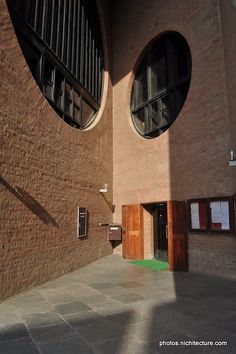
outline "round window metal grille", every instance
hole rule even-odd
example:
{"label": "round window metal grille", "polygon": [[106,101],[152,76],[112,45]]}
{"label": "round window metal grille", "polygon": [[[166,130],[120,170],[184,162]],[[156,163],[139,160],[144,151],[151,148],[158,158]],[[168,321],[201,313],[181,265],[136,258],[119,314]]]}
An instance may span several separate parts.
{"label": "round window metal grille", "polygon": [[133,122],[136,129],[140,135],[146,138],[154,138],[160,135],[166,131],[176,119],[186,99],[190,84],[191,74],[191,55],[189,46],[184,37],[177,32],[168,32],[160,37],[155,41],[148,45],[139,63],[133,84],[131,98],[131,110]]}
{"label": "round window metal grille", "polygon": [[80,129],[87,128],[93,121],[100,106],[103,80],[103,53],[102,40],[97,10],[94,0],[7,0],[9,10],[16,33],[21,47],[32,74],[44,95],[57,113],[65,122],[74,127]]}

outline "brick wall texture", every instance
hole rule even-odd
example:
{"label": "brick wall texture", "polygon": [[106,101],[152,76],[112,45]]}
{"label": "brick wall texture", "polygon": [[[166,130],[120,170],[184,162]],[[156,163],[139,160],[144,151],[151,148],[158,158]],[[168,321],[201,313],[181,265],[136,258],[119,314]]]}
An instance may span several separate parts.
{"label": "brick wall texture", "polygon": [[[236,10],[230,1],[178,0],[149,0],[131,1],[119,0],[114,3],[113,54],[113,101],[114,143],[113,153],[114,165],[113,173],[114,179],[114,201],[116,205],[115,222],[121,222],[121,205],[172,200],[183,200],[206,197],[229,196],[236,192],[236,167],[229,167],[229,150],[235,146],[236,139],[235,91],[236,74],[235,69],[235,44]],[[156,139],[145,139],[138,135],[133,126],[130,111],[130,96],[136,63],[147,44],[158,35],[169,30],[178,31],[185,37],[190,47],[192,58],[192,74],[189,92],[185,103],[178,117],[169,130]],[[219,260],[224,264],[223,274],[236,274],[235,254],[236,250],[236,237],[194,235],[189,237],[189,270],[216,272],[220,269]]]}
{"label": "brick wall texture", "polygon": [[[60,120],[43,96],[31,74],[19,47],[9,15],[5,0],[0,0],[0,120],[0,141],[1,145],[0,168],[0,298],[4,298],[93,261],[112,252],[112,248],[106,237],[106,230],[98,226],[98,222],[107,223],[112,222],[112,213],[98,191],[105,182],[112,186],[112,115],[111,85],[110,78],[106,83],[108,90],[106,102],[101,119],[93,129],[83,132],[72,128]],[[89,214],[89,222],[88,237],[84,239],[76,239],[77,206],[87,207]],[[108,1],[100,1],[99,8],[104,37],[105,55],[108,56],[109,44],[108,31],[109,21]],[[112,187],[107,196],[112,200]]]}
{"label": "brick wall texture", "polygon": [[[44,98],[33,78],[22,54],[11,22],[5,0],[0,1],[0,160],[0,298],[4,298],[93,261],[112,252],[112,248],[106,237],[106,230],[97,223],[121,222],[121,206],[125,204],[145,203],[171,200],[230,195],[236,193],[236,168],[228,167],[228,155],[236,140],[235,91],[236,74],[234,65],[235,53],[232,49],[232,42],[235,37],[235,22],[236,10],[229,0],[131,0],[97,0],[103,35],[105,58],[105,77],[103,102],[96,125],[90,130],[81,132],[70,127],[60,120]],[[177,119],[168,131],[156,139],[146,140],[139,136],[132,125],[130,110],[130,97],[135,66],[142,51],[151,40],[163,32],[170,30],[179,31],[189,43],[192,57],[192,75],[190,88],[186,102]],[[191,270],[230,274],[235,274],[235,237],[191,235],[189,239],[189,264]],[[77,206],[87,207],[89,212],[88,238],[78,240],[76,236]],[[110,186],[107,198],[116,205],[114,217],[98,190],[105,182]],[[150,241],[145,240],[147,247],[151,247]],[[224,265],[224,270],[219,265],[219,259]]]}

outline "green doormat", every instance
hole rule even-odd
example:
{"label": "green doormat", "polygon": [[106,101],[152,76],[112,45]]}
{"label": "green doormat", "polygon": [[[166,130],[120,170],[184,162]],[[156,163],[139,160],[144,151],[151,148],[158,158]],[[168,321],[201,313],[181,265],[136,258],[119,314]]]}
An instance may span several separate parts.
{"label": "green doormat", "polygon": [[168,262],[157,260],[138,260],[136,261],[131,261],[127,262],[129,263],[141,266],[146,268],[151,269],[155,271],[161,271],[168,270],[169,267]]}

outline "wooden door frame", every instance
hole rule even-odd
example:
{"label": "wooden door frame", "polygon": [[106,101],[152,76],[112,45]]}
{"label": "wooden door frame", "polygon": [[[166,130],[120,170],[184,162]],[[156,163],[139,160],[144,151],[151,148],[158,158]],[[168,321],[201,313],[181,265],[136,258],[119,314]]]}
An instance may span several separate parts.
{"label": "wooden door frame", "polygon": [[[141,207],[149,206],[153,204],[160,204],[165,203],[167,206],[167,215],[168,235],[168,254],[169,270],[174,272],[175,268],[173,265],[172,256],[171,251],[173,247],[173,243],[171,238],[172,236],[171,234],[173,230],[172,229],[172,220],[170,220],[170,207],[171,209],[173,203],[179,201],[174,200],[170,200],[166,201],[161,201],[149,202],[133,204],[122,205],[122,225],[125,219],[125,207],[131,206],[138,205]],[[144,220],[142,216],[142,224],[143,226],[141,231],[142,233],[142,247],[144,251],[144,236],[145,238],[144,229]],[[122,254],[125,259],[126,250],[125,247],[126,247],[125,242],[122,242]],[[187,221],[185,219],[186,228],[185,226],[185,231],[186,244],[187,242]],[[125,238],[126,232],[125,225],[123,225],[123,241]],[[188,259],[187,256],[187,248],[186,250],[186,263]],[[186,269],[183,268],[182,270],[186,270],[187,269],[187,265],[186,264]],[[153,257],[154,255],[154,248],[153,250]],[[184,200],[185,204],[187,203]]]}

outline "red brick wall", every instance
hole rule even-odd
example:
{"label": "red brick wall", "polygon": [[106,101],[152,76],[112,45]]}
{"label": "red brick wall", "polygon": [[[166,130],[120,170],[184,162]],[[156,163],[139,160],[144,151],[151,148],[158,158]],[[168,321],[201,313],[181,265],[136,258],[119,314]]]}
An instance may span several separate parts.
{"label": "red brick wall", "polygon": [[188,238],[188,261],[190,270],[196,270],[203,273],[210,273],[225,276],[231,277],[235,277],[236,271],[236,238],[232,238],[231,236],[215,235],[202,235],[200,236],[191,234]]}
{"label": "red brick wall", "polygon": [[[236,43],[235,37],[236,29],[236,2],[233,0],[220,0],[220,4],[222,27],[223,41],[224,47],[224,51],[226,74],[226,92],[228,107],[228,111],[230,122],[230,149],[234,149],[236,155],[236,101],[235,97],[236,87],[236,67],[235,63]],[[231,172],[234,183],[234,189],[236,192],[236,166],[231,168]]]}
{"label": "red brick wall", "polygon": [[[111,245],[107,242],[105,230],[98,226],[99,222],[112,222],[112,213],[98,191],[105,182],[112,186],[112,115],[111,98],[112,92],[110,79],[108,73],[104,91],[108,89],[107,98],[103,103],[102,116],[94,128],[88,131],[81,132],[68,126],[55,113],[44,98],[33,78],[23,57],[15,35],[6,5],[5,0],[0,0],[0,91],[0,141],[1,145],[0,166],[0,285],[0,298],[4,298],[93,261],[112,252]],[[109,32],[109,1],[98,1],[105,46],[106,70],[108,70]],[[89,212],[89,228],[87,239],[77,240],[76,233],[77,206],[87,207]],[[112,187],[107,195],[112,200]]]}
{"label": "red brick wall", "polygon": [[[228,108],[224,43],[222,32],[221,14],[219,1],[189,0],[150,0],[132,1],[119,0],[114,3],[113,11],[114,15],[113,44],[113,109],[114,131],[114,202],[116,206],[115,222],[121,222],[121,204],[147,203],[154,201],[164,201],[173,199],[184,200],[195,198],[231,195],[235,193],[236,167],[233,171],[228,162],[230,145],[230,120]],[[169,130],[156,139],[145,139],[139,136],[132,125],[130,110],[130,97],[135,65],[142,51],[151,40],[163,32],[169,30],[179,31],[186,39],[189,44],[192,56],[192,75],[190,89],[185,103],[178,117]],[[206,257],[202,257],[203,267],[196,261],[203,242],[205,242],[206,254],[210,252],[211,242],[203,241],[203,236],[195,236],[191,246],[191,270],[201,270],[210,260]],[[226,264],[224,273],[231,272],[230,260],[235,244],[235,237],[229,237],[225,245],[223,258]],[[221,247],[218,242],[219,249],[211,259],[211,270],[217,262],[217,255]]]}

